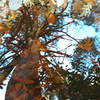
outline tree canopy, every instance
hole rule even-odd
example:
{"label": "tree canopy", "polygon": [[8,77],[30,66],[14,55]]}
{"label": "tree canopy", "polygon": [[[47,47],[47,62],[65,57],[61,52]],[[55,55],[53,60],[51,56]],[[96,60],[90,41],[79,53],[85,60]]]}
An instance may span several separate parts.
{"label": "tree canopy", "polygon": [[[68,25],[73,24],[77,25],[81,21],[88,25],[92,25],[97,27],[99,30],[100,24],[100,11],[99,13],[100,4],[99,0],[62,0],[61,4],[56,0],[25,0],[19,1],[20,5],[14,10],[11,6],[11,0],[1,0],[0,3],[0,88],[3,88],[4,82],[9,76],[10,78],[7,88],[5,100],[54,100],[55,95],[59,100],[64,100],[68,99],[75,100],[99,100],[100,98],[100,52],[97,48],[95,42],[97,38],[92,38],[88,37],[84,39],[79,40],[69,34],[68,33]],[[57,43],[60,39],[68,41],[70,38],[71,42],[73,40],[77,43],[74,51],[73,55],[67,53],[67,49],[75,44],[71,44],[67,47],[62,50]],[[68,64],[64,65],[68,58],[71,64],[71,68],[68,68]]]}

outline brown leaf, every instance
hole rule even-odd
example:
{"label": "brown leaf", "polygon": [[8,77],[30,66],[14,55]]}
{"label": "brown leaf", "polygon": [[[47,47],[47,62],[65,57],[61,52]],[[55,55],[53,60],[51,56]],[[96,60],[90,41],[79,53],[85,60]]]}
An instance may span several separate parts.
{"label": "brown leaf", "polygon": [[21,89],[22,85],[21,83],[17,83],[16,82],[15,87],[17,91],[20,89]]}
{"label": "brown leaf", "polygon": [[3,23],[0,23],[0,32],[7,32],[9,29],[7,25]]}
{"label": "brown leaf", "polygon": [[82,2],[79,0],[75,0],[74,7],[73,6],[74,13],[79,13],[81,8],[82,8]]}
{"label": "brown leaf", "polygon": [[78,47],[79,48],[84,49],[82,50],[87,50],[88,51],[92,49],[92,40],[90,39],[86,39],[84,42],[79,44]]}

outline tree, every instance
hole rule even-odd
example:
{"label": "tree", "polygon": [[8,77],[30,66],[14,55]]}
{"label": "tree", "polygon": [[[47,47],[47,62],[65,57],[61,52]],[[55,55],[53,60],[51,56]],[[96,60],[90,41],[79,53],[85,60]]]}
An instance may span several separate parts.
{"label": "tree", "polygon": [[[1,58],[0,56],[1,62],[1,76],[0,81],[1,79],[1,84],[2,86],[2,82],[11,72],[13,69],[13,73],[9,83],[8,86],[6,94],[6,100],[15,99],[15,100],[20,99],[39,100],[43,100],[41,91],[42,93],[43,88],[44,88],[46,92],[50,87],[52,92],[52,87],[53,85],[63,83],[64,81],[63,77],[57,72],[56,67],[61,65],[56,60],[60,56],[65,57],[69,57],[69,55],[60,51],[55,50],[57,51],[51,49],[51,48],[55,48],[56,50],[56,42],[59,38],[63,38],[64,34],[60,35],[59,33],[60,33],[63,27],[69,23],[65,24],[61,21],[64,16],[64,9],[66,9],[61,7],[60,6],[61,10],[60,12],[56,11],[59,9],[50,1],[45,1],[41,0],[41,1],[37,0],[33,1],[29,1],[22,4],[22,8],[21,6],[16,12],[8,9],[8,11],[6,14],[6,18],[3,18],[4,22],[0,24],[1,29],[0,30],[2,35],[1,38],[1,48],[4,48],[4,51],[1,52]],[[5,7],[8,3],[3,6]],[[55,61],[52,62],[53,58]],[[55,76],[55,79],[52,78]]]}
{"label": "tree", "polygon": [[[83,82],[88,86],[87,80],[84,80],[84,76],[82,76],[77,73],[70,72],[68,69],[66,70],[63,69],[63,63],[64,63],[62,59],[72,58],[72,56],[66,53],[66,46],[64,50],[60,50],[57,46],[57,41],[59,41],[59,39],[65,39],[65,37],[68,37],[78,42],[78,40],[70,36],[67,32],[67,26],[72,23],[76,23],[76,19],[81,20],[87,21],[87,17],[88,19],[90,17],[92,12],[94,12],[94,8],[92,7],[97,6],[96,1],[92,0],[74,0],[71,5],[72,6],[72,10],[70,13],[66,12],[69,5],[69,4],[68,0],[62,0],[65,2],[59,6],[56,5],[56,1],[52,0],[31,0],[23,1],[21,7],[20,7],[14,11],[9,8],[9,1],[5,0],[6,1],[3,0],[3,6],[1,7],[2,11],[6,12],[3,16],[0,14],[1,23],[0,26],[0,31],[1,35],[0,40],[0,45],[1,43],[0,50],[1,55],[0,58],[0,85],[2,89],[3,82],[7,77],[11,76],[11,78],[8,84],[6,95],[6,100],[44,100],[46,99],[53,100],[55,95],[56,96],[57,96],[59,100],[63,100],[69,98],[78,98],[82,99],[84,93],[85,92],[80,90],[80,91],[77,91],[77,85],[81,85],[78,83]],[[81,57],[82,52],[86,51],[87,52],[91,52],[92,39],[87,39],[86,46],[89,42],[89,47],[85,46],[81,46],[81,43],[77,46],[84,50],[79,50],[77,55],[77,52],[74,57],[75,62],[74,67],[81,68],[75,59],[79,60],[78,56],[77,58],[78,53]],[[70,17],[71,21],[66,22],[66,17]],[[79,98],[78,96],[79,92],[81,91]],[[89,79],[91,79],[90,76]],[[84,68],[87,66],[83,67]],[[75,80],[74,78],[75,75]],[[90,99],[92,98],[87,98]]]}
{"label": "tree", "polygon": [[72,65],[73,69],[75,69],[73,73],[73,76],[71,76],[71,81],[72,83],[71,90],[73,94],[77,99],[77,96],[81,96],[78,98],[80,98],[83,100],[93,99],[97,99],[100,98],[100,94],[98,89],[100,88],[100,73],[99,56],[100,56],[99,52],[96,47],[95,40],[97,38],[88,38],[81,40],[77,45],[76,50],[74,52],[73,56]]}

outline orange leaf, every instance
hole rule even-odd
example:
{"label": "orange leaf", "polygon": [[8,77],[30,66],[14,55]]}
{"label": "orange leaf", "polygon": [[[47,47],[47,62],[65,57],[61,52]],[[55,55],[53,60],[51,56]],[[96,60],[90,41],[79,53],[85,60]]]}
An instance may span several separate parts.
{"label": "orange leaf", "polygon": [[32,52],[37,51],[35,52],[40,51],[47,51],[47,50],[46,46],[41,43],[40,40],[34,40],[32,46],[31,45],[31,50]]}
{"label": "orange leaf", "polygon": [[84,42],[79,44],[78,47],[79,48],[84,49],[82,50],[87,50],[88,51],[92,49],[92,40],[90,39],[86,39]]}
{"label": "orange leaf", "polygon": [[48,23],[54,23],[56,20],[56,16],[55,15],[51,13],[48,17],[47,20]]}
{"label": "orange leaf", "polygon": [[92,3],[90,4],[95,5],[96,3],[96,1],[94,0],[82,0],[86,3]]}
{"label": "orange leaf", "polygon": [[23,100],[19,97],[15,97],[17,98],[14,98],[14,100]]}
{"label": "orange leaf", "polygon": [[5,32],[9,30],[9,28],[7,27],[8,26],[2,23],[0,23],[0,32]]}

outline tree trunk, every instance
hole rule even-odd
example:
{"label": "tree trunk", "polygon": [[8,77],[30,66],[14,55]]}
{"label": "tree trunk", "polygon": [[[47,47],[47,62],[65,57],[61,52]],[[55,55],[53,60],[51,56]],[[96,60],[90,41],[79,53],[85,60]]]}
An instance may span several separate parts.
{"label": "tree trunk", "polygon": [[23,52],[23,54],[21,54],[21,58],[19,60],[15,70],[13,73],[11,80],[10,80],[8,85],[6,94],[5,99],[6,100],[42,100],[41,91],[41,89],[39,79],[38,70],[37,66],[36,66],[39,60],[39,53],[35,51],[34,53],[34,51],[32,45],[31,47]]}

